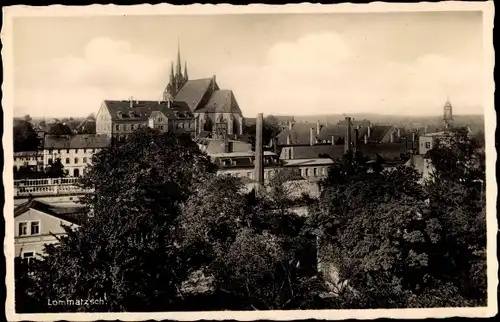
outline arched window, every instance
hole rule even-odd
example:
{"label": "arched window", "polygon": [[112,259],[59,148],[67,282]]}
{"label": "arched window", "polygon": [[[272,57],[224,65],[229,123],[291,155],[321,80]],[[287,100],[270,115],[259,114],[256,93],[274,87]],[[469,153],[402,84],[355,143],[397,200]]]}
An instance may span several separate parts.
{"label": "arched window", "polygon": [[79,169],[74,169],[73,174],[74,177],[79,177],[80,173],[79,175]]}

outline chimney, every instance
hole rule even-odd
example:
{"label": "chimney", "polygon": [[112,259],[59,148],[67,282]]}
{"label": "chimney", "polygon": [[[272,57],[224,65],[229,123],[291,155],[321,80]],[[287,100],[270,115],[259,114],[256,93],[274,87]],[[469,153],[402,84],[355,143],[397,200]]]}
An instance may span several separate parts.
{"label": "chimney", "polygon": [[390,134],[390,142],[393,143],[394,141],[394,131],[392,130]]}
{"label": "chimney", "polygon": [[294,122],[290,121],[288,123],[289,130],[291,131],[293,127],[293,123]]}
{"label": "chimney", "polygon": [[401,138],[401,130],[399,127],[397,130],[397,135],[398,139]]}
{"label": "chimney", "polygon": [[335,145],[335,137],[333,134],[331,137],[331,145]]}
{"label": "chimney", "polygon": [[256,132],[255,155],[255,174],[254,176],[259,185],[262,185],[264,182],[263,156],[263,117],[263,113],[258,113],[256,121]]}
{"label": "chimney", "polygon": [[286,139],[286,143],[287,145],[291,145],[291,136],[292,135],[288,134]]}
{"label": "chimney", "polygon": [[351,119],[350,117],[346,117],[345,119],[347,124],[347,129],[345,139],[345,153],[347,153],[351,151],[351,140],[352,142],[351,135],[352,134],[351,131],[352,131],[351,124]]}
{"label": "chimney", "polygon": [[223,135],[224,153],[228,153],[231,152],[230,149],[230,143],[228,137],[227,128],[226,128]]}
{"label": "chimney", "polygon": [[424,132],[424,134],[427,134],[428,129],[428,125],[425,125]]}
{"label": "chimney", "polygon": [[129,100],[129,104],[130,108],[133,108],[133,102],[132,98]]}
{"label": "chimney", "polygon": [[315,145],[315,141],[316,139],[314,135],[314,128],[310,128],[310,146],[314,146]]}
{"label": "chimney", "polygon": [[316,135],[319,135],[320,133],[320,125],[321,127],[320,122],[318,119],[316,126]]}
{"label": "chimney", "polygon": [[415,132],[413,132],[412,135],[412,140],[414,143],[415,139]]}
{"label": "chimney", "polygon": [[359,126],[357,126],[357,128],[355,130],[355,136],[353,144],[354,148],[354,152],[358,151],[357,150],[357,145],[359,134]]}
{"label": "chimney", "polygon": [[368,130],[367,133],[368,138],[372,137],[371,136],[371,132],[372,124],[369,124],[368,128],[366,129]]}
{"label": "chimney", "polygon": [[368,137],[366,133],[364,136],[364,143],[365,145],[368,144]]}
{"label": "chimney", "polygon": [[167,100],[167,107],[170,108],[171,108],[171,101],[169,100]]}

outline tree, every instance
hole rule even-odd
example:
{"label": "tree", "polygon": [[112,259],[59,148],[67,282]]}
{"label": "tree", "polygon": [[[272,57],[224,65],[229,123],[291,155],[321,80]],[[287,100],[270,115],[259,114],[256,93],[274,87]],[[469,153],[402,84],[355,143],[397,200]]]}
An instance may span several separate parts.
{"label": "tree", "polygon": [[257,195],[253,192],[246,194],[240,179],[229,177],[212,177],[197,187],[196,193],[191,196],[183,208],[181,221],[183,244],[193,256],[192,269],[202,269],[204,275],[211,278],[211,297],[204,298],[205,303],[212,302],[211,309],[284,309],[312,307],[322,290],[320,281],[303,269],[304,265],[299,265],[309,241],[300,234],[303,220],[289,211],[285,213],[284,209],[288,204],[284,195],[271,187],[269,194]]}
{"label": "tree", "polygon": [[36,151],[38,148],[39,141],[37,136],[31,124],[24,120],[15,120],[14,123],[13,133],[14,139],[14,152],[25,151]]}
{"label": "tree", "polygon": [[67,176],[68,172],[69,171],[65,170],[60,158],[57,158],[45,168],[45,176],[51,178],[58,178]]}
{"label": "tree", "polygon": [[70,128],[66,125],[62,123],[58,122],[50,124],[48,134],[53,135],[59,135],[57,136],[66,135],[72,135],[72,132]]}
{"label": "tree", "polygon": [[66,308],[81,311],[165,311],[175,309],[180,294],[180,285],[187,277],[187,265],[190,254],[183,252],[179,240],[176,223],[182,203],[192,194],[197,182],[208,173],[213,173],[214,168],[207,156],[202,154],[195,143],[186,135],[176,135],[149,129],[139,129],[123,144],[104,149],[93,157],[93,163],[80,182],[82,186],[94,190],[82,200],[88,214],[77,230],[66,227],[67,235],[60,238],[59,244],[46,246],[44,258],[34,267],[33,278],[36,284],[33,290],[38,299],[50,299],[90,297],[107,299],[103,306]]}
{"label": "tree", "polygon": [[23,119],[27,122],[31,122],[32,120],[31,116],[28,114],[26,115],[25,115]]}
{"label": "tree", "polygon": [[[330,290],[338,296],[329,303],[333,308],[387,308],[465,306],[485,304],[484,243],[484,209],[480,204],[482,199],[476,191],[477,185],[466,194],[463,184],[475,182],[472,178],[463,180],[477,173],[464,156],[471,148],[464,138],[453,137],[446,149],[438,146],[433,154],[437,165],[436,180],[424,186],[417,183],[419,176],[413,168],[400,167],[393,171],[368,171],[360,156],[347,156],[332,168],[327,179],[322,184],[324,189],[318,205],[312,208],[311,215],[308,219],[308,230],[318,236],[321,253],[318,260],[329,282]],[[468,166],[452,164],[445,166],[450,159],[464,161]],[[443,150],[451,154],[445,155]]]}

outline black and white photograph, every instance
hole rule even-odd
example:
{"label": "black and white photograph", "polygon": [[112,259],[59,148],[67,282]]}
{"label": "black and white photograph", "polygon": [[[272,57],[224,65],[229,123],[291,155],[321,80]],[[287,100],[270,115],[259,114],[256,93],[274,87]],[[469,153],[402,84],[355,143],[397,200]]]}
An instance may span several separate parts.
{"label": "black and white photograph", "polygon": [[248,6],[163,5],[64,7],[11,7],[5,9],[2,34],[4,134],[5,234],[7,305],[9,320],[53,321],[58,320],[85,321],[104,319],[138,320],[187,317],[191,319],[269,319],[318,318],[492,316],[497,313],[496,204],[497,200],[493,66],[493,2],[444,2],[403,4]]}

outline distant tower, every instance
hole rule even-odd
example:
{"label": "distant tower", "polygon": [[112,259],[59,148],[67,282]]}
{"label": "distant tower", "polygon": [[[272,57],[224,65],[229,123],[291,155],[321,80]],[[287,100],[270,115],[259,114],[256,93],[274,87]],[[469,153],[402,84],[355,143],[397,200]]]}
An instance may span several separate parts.
{"label": "distant tower", "polygon": [[443,109],[443,119],[444,127],[447,129],[451,127],[453,122],[453,119],[452,106],[448,98]]}
{"label": "distant tower", "polygon": [[180,50],[179,40],[178,39],[177,62],[176,60],[175,71],[173,62],[171,62],[170,73],[169,78],[169,82],[164,91],[163,96],[164,100],[168,100],[166,99],[175,97],[178,92],[187,81],[188,80],[187,71],[187,62],[185,62],[184,67],[184,76],[182,70],[182,63],[181,59]]}

